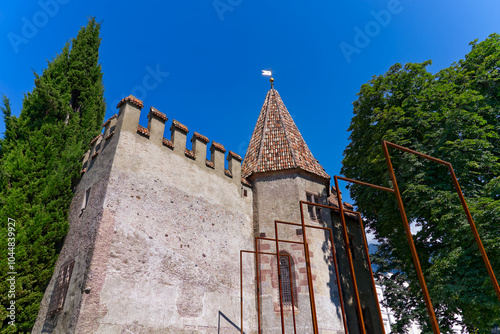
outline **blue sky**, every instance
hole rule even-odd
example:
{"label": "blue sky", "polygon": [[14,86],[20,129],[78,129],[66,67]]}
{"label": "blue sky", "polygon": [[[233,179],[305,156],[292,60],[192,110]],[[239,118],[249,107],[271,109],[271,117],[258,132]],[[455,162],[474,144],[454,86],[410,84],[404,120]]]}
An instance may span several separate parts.
{"label": "blue sky", "polygon": [[[500,3],[496,0],[469,1],[390,0],[312,1],[203,0],[185,1],[113,1],[43,0],[42,1],[4,2],[0,10],[0,93],[10,98],[14,114],[19,115],[24,94],[33,89],[34,81],[33,70],[40,74],[45,66],[93,15],[102,22],[100,58],[104,75],[105,97],[108,104],[106,119],[116,113],[116,104],[122,97],[132,93],[143,99],[145,106],[141,120],[142,125],[147,126],[146,112],[152,105],[166,114],[170,122],[173,118],[188,126],[190,132],[196,131],[240,154],[244,154],[267,91],[270,87],[268,79],[261,76],[261,70],[273,68],[275,85],[313,154],[332,176],[340,173],[342,153],[348,142],[348,128],[352,115],[352,104],[361,85],[373,76],[382,74],[394,63],[433,61],[430,71],[435,72],[462,58],[470,49],[469,42],[475,39],[484,40],[489,34],[500,31]],[[0,133],[4,132],[4,121],[0,119]]]}

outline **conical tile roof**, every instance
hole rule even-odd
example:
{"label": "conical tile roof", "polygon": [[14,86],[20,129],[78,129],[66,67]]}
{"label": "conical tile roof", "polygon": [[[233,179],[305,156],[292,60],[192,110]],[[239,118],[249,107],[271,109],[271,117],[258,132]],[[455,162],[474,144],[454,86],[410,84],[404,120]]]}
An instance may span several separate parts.
{"label": "conical tile roof", "polygon": [[280,96],[273,87],[267,94],[254,130],[242,167],[242,171],[243,177],[248,177],[255,173],[293,169],[301,169],[327,179],[331,179],[312,154],[285,106]]}

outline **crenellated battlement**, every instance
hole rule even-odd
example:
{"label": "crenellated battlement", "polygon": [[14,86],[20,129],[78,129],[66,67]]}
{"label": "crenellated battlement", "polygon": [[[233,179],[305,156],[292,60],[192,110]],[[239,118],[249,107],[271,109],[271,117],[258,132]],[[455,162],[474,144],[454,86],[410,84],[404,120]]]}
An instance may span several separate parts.
{"label": "crenellated battlement", "polygon": [[[143,102],[131,95],[119,101],[117,106],[119,112],[108,119],[103,125],[104,131],[90,142],[90,148],[85,154],[82,160],[82,174],[88,172],[95,160],[108,142],[119,133],[125,131],[133,133],[148,139],[151,144],[159,146],[166,150],[166,154],[175,154],[181,156],[194,163],[201,168],[228,179],[235,183],[250,187],[250,183],[242,177],[241,169],[242,157],[232,151],[227,151],[222,144],[212,141],[210,147],[210,158],[207,157],[207,145],[211,142],[208,138],[195,131],[191,137],[192,150],[187,148],[189,129],[177,120],[172,120],[170,127],[170,139],[164,137],[165,126],[168,119],[166,115],[154,107],[150,107],[148,115],[148,123],[147,128],[139,124],[141,111],[144,106]],[[225,168],[225,158],[228,162],[228,169]]]}
{"label": "crenellated battlement", "polygon": [[[129,330],[152,333],[234,332],[234,323],[241,318],[248,333],[263,327],[268,332],[291,331],[292,319],[298,333],[312,333],[315,327],[326,333],[357,332],[361,317],[374,320],[376,301],[363,242],[364,237],[358,216],[347,213],[345,221],[323,204],[338,202],[334,191],[329,191],[330,178],[310,151],[276,90],[272,88],[268,93],[255,127],[245,160],[226,146],[210,139],[152,107],[143,114],[148,124],[139,124],[144,103],[132,95],[122,99],[116,107],[120,110],[103,124],[101,133],[93,139],[82,159],[82,178],[76,187],[68,214],[69,228],[51,280],[47,286],[33,333],[119,333]],[[359,301],[352,299],[352,269],[360,286]],[[261,256],[243,255],[242,250],[261,250]],[[222,315],[227,322],[213,321]],[[275,222],[284,222],[279,230]],[[283,309],[281,325],[279,314]]]}

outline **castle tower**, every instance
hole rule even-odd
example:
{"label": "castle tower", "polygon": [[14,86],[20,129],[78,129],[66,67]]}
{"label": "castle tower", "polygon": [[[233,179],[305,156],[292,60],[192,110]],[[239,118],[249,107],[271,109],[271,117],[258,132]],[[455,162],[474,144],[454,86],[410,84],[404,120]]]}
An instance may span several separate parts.
{"label": "castle tower", "polygon": [[[330,177],[312,154],[277,91],[272,87],[268,92],[258,118],[242,168],[242,174],[253,184],[253,219],[255,235],[275,238],[275,220],[301,224],[300,200],[327,205],[328,201]],[[307,240],[311,262],[315,301],[319,328],[326,333],[344,333],[335,275],[336,270],[332,259],[330,236],[325,230],[307,229]],[[292,281],[294,304],[293,311],[289,300],[285,300],[285,326],[287,331],[293,331],[293,312],[295,312],[297,331],[303,333],[313,333],[310,294],[309,290],[304,245],[280,242],[278,253],[287,255],[279,258],[281,268],[291,267],[292,276],[283,286]],[[279,332],[281,325],[279,286],[275,257],[262,255],[260,259],[260,271],[262,310],[263,327]],[[306,223],[324,227],[333,227],[328,212],[321,208],[304,206]],[[303,241],[304,233],[299,226],[278,225],[279,240]],[[259,246],[261,251],[276,251],[275,243],[260,239]],[[282,276],[287,273],[281,272]]]}
{"label": "castle tower", "polygon": [[[360,333],[359,318],[356,311],[340,218],[336,211],[310,205],[299,205],[299,201],[303,201],[338,207],[336,195],[330,192],[330,177],[312,154],[278,93],[272,84],[260,112],[242,167],[242,175],[253,185],[253,220],[255,237],[275,238],[278,230],[278,239],[302,243],[306,233],[313,294],[312,300],[308,279],[306,257],[304,246],[296,243],[279,242],[277,251],[275,242],[259,238],[257,245],[260,251],[284,254],[278,258],[264,254],[259,257],[259,272],[262,327],[271,332],[280,332],[281,326],[280,299],[280,282],[286,332],[293,332],[293,315],[299,333],[314,333],[314,325],[320,333],[344,333],[347,326],[349,333]],[[349,213],[346,217],[347,228],[352,245],[351,249],[356,259],[354,264],[360,291],[366,333],[379,333],[376,307],[370,285],[370,278],[357,216]],[[301,208],[305,224],[332,230],[338,268],[335,264],[329,230],[308,228],[304,232],[301,227],[283,224],[275,224],[275,220],[293,223],[301,223]],[[342,291],[345,314],[343,318],[338,286]],[[281,278],[276,272],[280,260]],[[345,209],[352,210],[352,206],[345,204]],[[316,325],[312,322],[313,315],[315,311]],[[286,273],[287,269],[291,271],[291,277]],[[292,291],[286,291],[289,285]],[[313,302],[316,306],[311,310]],[[294,303],[293,310],[290,301]]]}

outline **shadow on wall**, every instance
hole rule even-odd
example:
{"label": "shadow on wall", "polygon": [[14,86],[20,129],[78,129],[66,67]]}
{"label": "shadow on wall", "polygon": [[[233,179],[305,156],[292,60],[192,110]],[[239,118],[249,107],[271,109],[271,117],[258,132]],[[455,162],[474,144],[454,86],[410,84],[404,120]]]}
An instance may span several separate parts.
{"label": "shadow on wall", "polygon": [[53,332],[55,329],[56,322],[55,319],[57,318],[53,317],[49,317],[47,314],[42,330],[41,334],[48,333],[53,333]]}
{"label": "shadow on wall", "polygon": [[[219,309],[218,316],[218,334],[222,333],[221,332],[221,317],[225,320],[231,325],[239,332],[241,332],[241,328],[239,327],[225,315]],[[242,333],[245,334],[245,332]]]}
{"label": "shadow on wall", "polygon": [[[332,249],[338,241],[335,238],[335,234],[336,235],[334,226],[335,218],[334,213],[330,208],[330,219],[331,225],[329,226],[323,222],[322,227],[330,228],[334,237],[333,240],[330,239],[330,231],[324,230],[324,234],[325,240],[322,246],[322,250],[324,255],[324,260],[328,266],[329,275],[330,279],[327,284],[328,288],[330,292],[330,298],[331,302],[337,306],[335,311],[336,311],[338,319],[343,319],[342,313],[340,305],[339,294],[340,292],[337,285],[336,278],[336,269],[333,260],[333,254]],[[330,203],[322,203],[326,205],[330,205]],[[326,190],[323,195],[326,196]],[[338,258],[338,252],[336,248],[337,256]],[[322,209],[323,211],[329,209]],[[339,277],[343,278],[341,277],[339,272]],[[331,244],[333,241],[334,245]]]}

